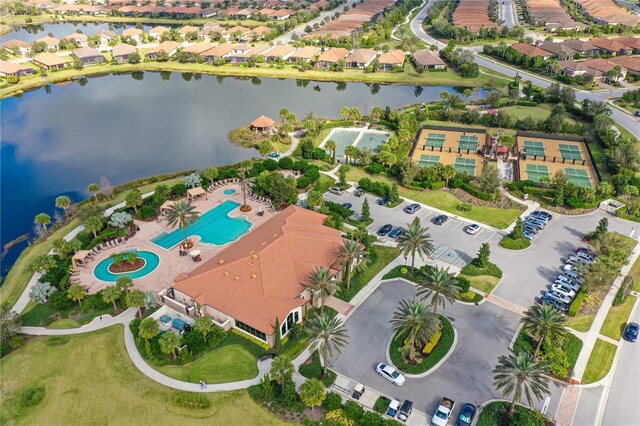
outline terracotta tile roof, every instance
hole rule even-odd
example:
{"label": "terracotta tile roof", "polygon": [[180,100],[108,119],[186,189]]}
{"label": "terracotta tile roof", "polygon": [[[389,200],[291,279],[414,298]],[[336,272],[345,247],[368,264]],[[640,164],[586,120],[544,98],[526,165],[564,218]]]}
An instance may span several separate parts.
{"label": "terracotta tile roof", "polygon": [[136,52],[136,48],[133,46],[128,44],[122,43],[120,43],[114,46],[113,47],[112,52],[112,56],[115,56],[113,57],[128,55],[133,53]]}
{"label": "terracotta tile roof", "polygon": [[116,37],[116,35],[113,31],[107,30],[100,30],[96,35],[104,36],[109,37]]}
{"label": "terracotta tile roof", "polygon": [[552,53],[556,55],[564,55],[565,57],[569,57],[579,52],[563,43],[545,42],[537,45],[542,49],[548,52]]}
{"label": "terracotta tile roof", "polygon": [[357,49],[347,56],[346,61],[348,63],[354,62],[367,64],[375,58],[377,52],[373,49]]}
{"label": "terracotta tile roof", "polygon": [[255,34],[259,36],[262,36],[269,33],[273,31],[275,29],[265,26],[261,26],[254,28],[250,31],[252,33],[250,34]]}
{"label": "terracotta tile roof", "polygon": [[417,51],[413,53],[414,60],[418,65],[423,66],[442,65],[446,65],[444,61],[439,57],[437,53],[432,51],[428,49]]}
{"label": "terracotta tile roof", "polygon": [[617,65],[609,60],[600,58],[596,58],[588,60],[582,62],[582,65],[589,69],[593,69],[605,73],[613,69]]}
{"label": "terracotta tile roof", "polygon": [[181,28],[177,31],[180,34],[186,34],[190,32],[198,32],[199,30],[199,28],[194,26],[190,26],[188,25]]}
{"label": "terracotta tile roof", "polygon": [[9,61],[0,61],[0,71],[1,71],[8,74],[14,74],[20,71],[25,70],[31,69],[33,68],[27,66],[24,64],[8,62]]}
{"label": "terracotta tile roof", "polygon": [[249,30],[251,29],[241,26],[234,26],[224,31],[222,34],[226,35],[230,35],[237,31],[238,31],[243,35],[251,31]]}
{"label": "terracotta tile roof", "polygon": [[380,64],[387,65],[403,65],[405,58],[405,51],[396,49],[397,50],[392,50],[383,53],[379,56],[378,60]]}
{"label": "terracotta tile roof", "polygon": [[523,43],[515,43],[510,46],[520,53],[527,56],[532,57],[541,57],[552,56],[554,55],[550,52],[535,46],[529,44]]}
{"label": "terracotta tile roof", "polygon": [[168,40],[161,43],[157,46],[148,52],[147,51],[147,55],[153,53],[158,53],[163,52],[167,54],[177,49],[180,45],[180,43],[174,41],[170,41]]}
{"label": "terracotta tile roof", "polygon": [[597,48],[591,44],[587,41],[576,39],[570,39],[566,40],[561,43],[579,52],[584,53],[591,51]]}
{"label": "terracotta tile roof", "polygon": [[2,44],[4,45],[3,46],[9,49],[14,48],[12,47],[17,46],[19,48],[25,48],[27,49],[31,47],[31,44],[23,41],[15,39],[12,39]]}
{"label": "terracotta tile roof", "polygon": [[100,56],[104,57],[97,49],[90,47],[83,47],[85,48],[81,48],[75,49],[73,51],[73,55],[80,59],[85,58]]}
{"label": "terracotta tile roof", "polygon": [[203,42],[196,43],[182,49],[181,52],[189,53],[198,55],[203,53],[212,48],[214,46],[210,43],[205,41],[201,41]]}
{"label": "terracotta tile roof", "polygon": [[311,46],[306,46],[299,49],[288,58],[296,60],[299,59],[307,60],[311,59],[321,53],[321,49],[319,47]]}
{"label": "terracotta tile roof", "polygon": [[609,59],[609,62],[619,65],[623,68],[632,71],[636,73],[640,72],[640,57],[634,56],[630,56],[622,55]]}
{"label": "terracotta tile roof", "polygon": [[143,31],[139,29],[135,28],[129,28],[127,29],[126,29],[122,32],[122,36],[126,36],[130,37],[137,36],[143,33]]}
{"label": "terracotta tile roof", "polygon": [[267,55],[265,56],[270,57],[283,58],[296,50],[296,48],[288,45],[278,45],[265,54]]}
{"label": "terracotta tile roof", "polygon": [[170,30],[170,28],[162,26],[157,26],[149,30],[149,33],[156,33],[160,35],[164,33],[165,32]]}
{"label": "terracotta tile roof", "polygon": [[319,62],[324,62],[335,63],[344,58],[348,55],[349,51],[343,48],[331,47],[326,51],[321,54],[318,59]]}
{"label": "terracotta tile roof", "polygon": [[46,44],[50,47],[54,46],[58,46],[60,42],[61,41],[56,38],[50,37],[49,36],[45,36],[35,41],[38,42],[42,42]]}
{"label": "terracotta tile roof", "polygon": [[266,128],[271,127],[277,124],[276,121],[267,116],[262,115],[255,120],[250,124],[254,127],[261,128]]}
{"label": "terracotta tile roof", "polygon": [[270,17],[286,17],[292,15],[294,12],[292,10],[284,9],[279,9],[281,10],[276,10],[272,12],[269,16]]}
{"label": "terracotta tile roof", "polygon": [[339,231],[322,225],[327,216],[295,206],[290,206],[260,227],[246,235],[192,272],[189,277],[172,285],[177,290],[186,294],[200,304],[210,306],[269,335],[273,333],[276,315],[282,321],[291,310],[307,302],[298,297],[306,288],[308,274],[314,267],[321,266],[331,267],[336,262],[336,253],[342,242]]}
{"label": "terracotta tile roof", "polygon": [[615,41],[627,47],[628,48],[633,49],[635,50],[640,49],[640,37],[626,36],[621,36],[613,39]]}
{"label": "terracotta tile roof", "polygon": [[34,57],[34,61],[41,63],[47,66],[57,66],[65,64],[71,62],[70,58],[66,56],[59,56],[52,53],[45,52],[38,55]]}
{"label": "terracotta tile roof", "polygon": [[625,46],[621,43],[618,42],[613,39],[603,38],[593,38],[589,40],[589,43],[598,48],[615,52],[625,49]]}
{"label": "terracotta tile roof", "polygon": [[233,50],[233,45],[227,43],[223,43],[210,49],[206,51],[201,54],[203,56],[221,57],[228,54],[229,53]]}

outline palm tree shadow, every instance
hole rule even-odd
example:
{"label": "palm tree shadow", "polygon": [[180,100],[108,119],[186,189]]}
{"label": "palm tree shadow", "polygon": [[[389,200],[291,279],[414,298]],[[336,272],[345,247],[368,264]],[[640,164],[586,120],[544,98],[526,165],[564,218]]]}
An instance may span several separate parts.
{"label": "palm tree shadow", "polygon": [[479,335],[484,337],[488,340],[492,340],[496,341],[505,340],[510,341],[515,331],[512,327],[512,323],[502,314],[497,313],[491,309],[481,309],[476,311],[474,315],[477,319],[474,323],[474,329]]}

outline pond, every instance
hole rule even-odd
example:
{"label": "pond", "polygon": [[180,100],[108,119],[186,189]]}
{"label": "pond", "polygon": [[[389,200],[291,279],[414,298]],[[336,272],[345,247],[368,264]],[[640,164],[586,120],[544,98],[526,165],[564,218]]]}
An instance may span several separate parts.
{"label": "pond", "polygon": [[[137,24],[107,23],[75,22],[71,23],[64,23],[20,26],[13,26],[11,32],[1,36],[0,41],[3,43],[12,39],[18,39],[29,43],[46,36],[51,33],[54,37],[59,39],[79,31],[89,36],[97,33],[102,30],[110,30],[118,34],[122,33],[125,29],[135,27]],[[148,25],[143,25],[143,31],[147,32],[156,25]],[[161,24],[170,28],[171,25]]]}
{"label": "pond", "polygon": [[[107,182],[114,186],[144,176],[232,163],[257,156],[257,150],[243,148],[228,141],[227,134],[231,130],[247,124],[262,114],[278,119],[280,108],[287,108],[301,118],[310,111],[320,117],[337,117],[341,106],[358,106],[365,115],[375,106],[395,108],[412,103],[438,100],[442,91],[457,92],[453,87],[441,86],[424,87],[367,85],[362,83],[337,83],[271,79],[241,79],[173,73],[135,73],[130,75],[96,77],[44,88],[0,101],[1,151],[1,228],[0,240],[2,245],[32,230],[34,216],[42,211],[53,215],[55,197],[64,193],[76,202],[88,196],[86,188],[89,183]],[[2,267],[5,274],[25,245],[14,248],[3,258]],[[486,97],[486,90],[478,89],[473,92],[472,99]]]}

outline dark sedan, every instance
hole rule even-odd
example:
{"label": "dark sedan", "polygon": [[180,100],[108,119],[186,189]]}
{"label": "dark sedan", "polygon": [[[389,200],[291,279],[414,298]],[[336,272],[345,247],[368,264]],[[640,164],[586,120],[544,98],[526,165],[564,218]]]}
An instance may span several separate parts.
{"label": "dark sedan", "polygon": [[380,236],[384,236],[388,234],[393,228],[394,227],[390,224],[385,224],[378,230],[377,234]]}
{"label": "dark sedan", "polygon": [[447,222],[448,218],[449,220],[448,216],[444,215],[438,215],[434,220],[434,224],[438,225],[442,225]]}
{"label": "dark sedan", "polygon": [[637,339],[640,327],[638,323],[633,322],[629,322],[631,323],[628,323],[624,330],[623,336],[625,340],[626,340],[630,342],[635,342]]}
{"label": "dark sedan", "polygon": [[472,422],[477,410],[475,405],[468,403],[464,405],[456,422],[456,426],[471,426]]}
{"label": "dark sedan", "polygon": [[419,204],[415,203],[414,203],[407,206],[403,209],[404,212],[409,214],[413,214],[422,208],[421,207]]}
{"label": "dark sedan", "polygon": [[387,235],[392,238],[396,238],[405,233],[407,231],[402,227],[396,227]]}

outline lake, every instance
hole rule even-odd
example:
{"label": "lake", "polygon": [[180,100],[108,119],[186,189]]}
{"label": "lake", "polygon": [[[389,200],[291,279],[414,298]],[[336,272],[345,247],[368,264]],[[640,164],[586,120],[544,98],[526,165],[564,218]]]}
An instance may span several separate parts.
{"label": "lake", "polygon": [[[173,73],[138,73],[134,75],[105,76],[34,91],[26,93],[20,98],[10,98],[0,101],[1,151],[1,227],[0,240],[2,245],[32,230],[34,216],[42,211],[53,215],[55,197],[65,193],[76,202],[88,196],[87,185],[105,178],[114,186],[138,178],[167,172],[232,163],[257,156],[257,151],[240,147],[229,142],[227,136],[229,131],[247,124],[263,114],[279,120],[279,109],[286,108],[301,118],[309,111],[320,117],[338,117],[340,106],[358,106],[365,115],[375,106],[395,108],[412,103],[438,100],[442,91],[456,92],[452,87],[377,86],[360,83],[344,84],[277,79],[241,79]],[[11,250],[2,263],[3,274],[10,268],[25,244]],[[473,91],[472,99],[485,98],[487,91],[480,89]]]}
{"label": "lake", "polygon": [[[56,38],[61,39],[71,34],[75,33],[79,30],[86,35],[93,35],[102,30],[110,30],[120,35],[125,29],[135,27],[137,24],[107,23],[73,22],[75,23],[63,23],[19,26],[13,26],[13,31],[0,37],[2,43],[12,39],[16,39],[31,43],[36,40],[46,36],[50,33]],[[142,31],[147,32],[157,25],[151,25],[145,24]],[[160,24],[164,26],[170,27],[173,25]],[[7,21],[6,25],[11,26]]]}

